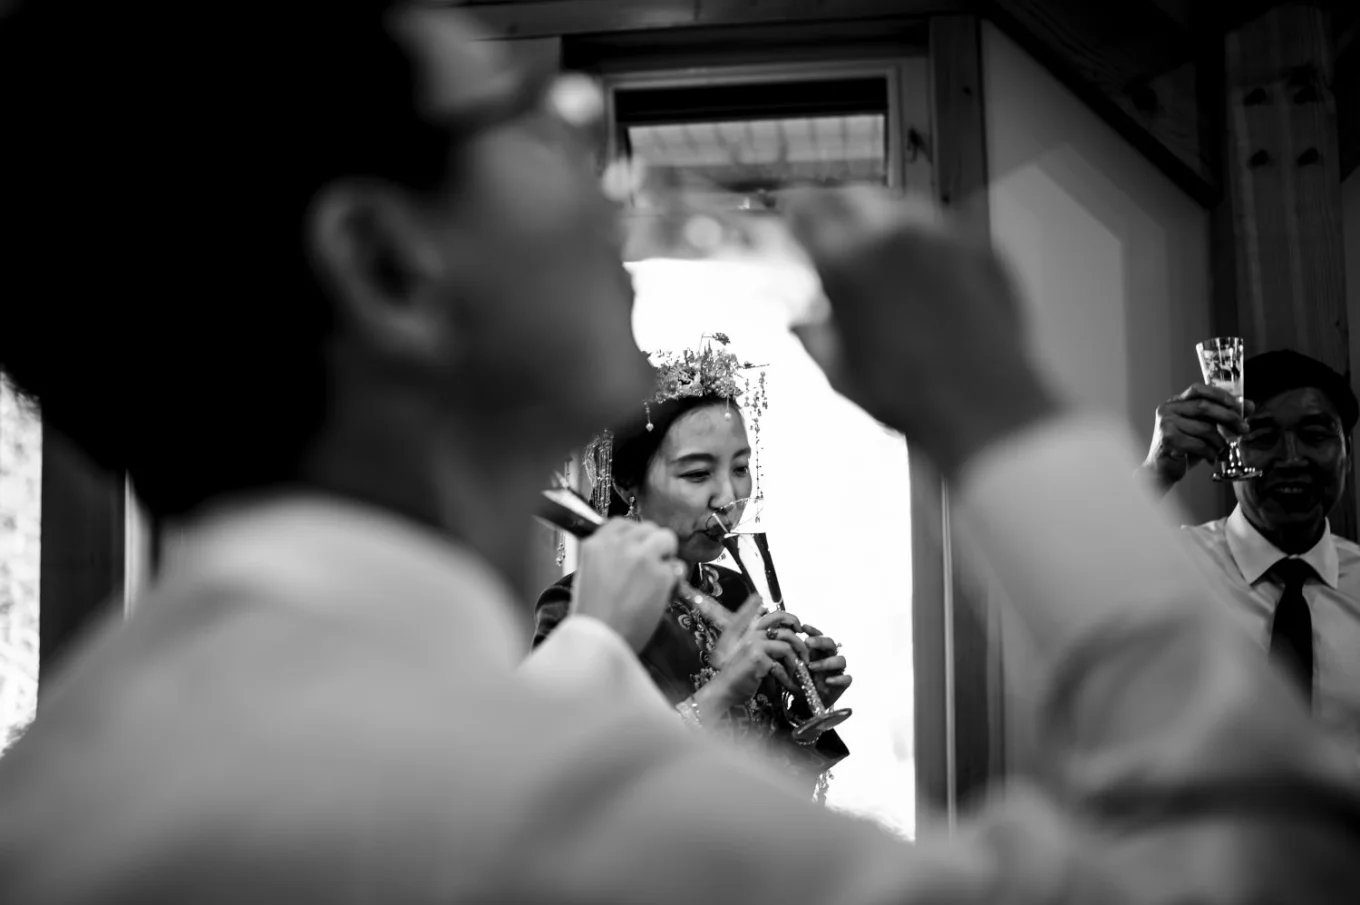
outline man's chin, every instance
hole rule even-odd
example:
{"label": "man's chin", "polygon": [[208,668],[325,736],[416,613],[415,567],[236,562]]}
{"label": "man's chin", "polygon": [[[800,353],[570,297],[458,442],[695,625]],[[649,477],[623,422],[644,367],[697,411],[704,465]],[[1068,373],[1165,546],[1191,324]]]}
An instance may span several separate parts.
{"label": "man's chin", "polygon": [[1315,499],[1283,499],[1271,496],[1268,506],[1268,511],[1273,522],[1295,526],[1313,523],[1325,517],[1326,511],[1320,502]]}

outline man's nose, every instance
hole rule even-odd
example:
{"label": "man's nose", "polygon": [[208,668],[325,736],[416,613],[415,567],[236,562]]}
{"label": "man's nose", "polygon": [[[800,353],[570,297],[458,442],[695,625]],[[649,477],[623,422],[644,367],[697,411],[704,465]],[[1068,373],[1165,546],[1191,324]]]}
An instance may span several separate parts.
{"label": "man's nose", "polygon": [[1284,434],[1284,452],[1283,461],[1289,463],[1298,463],[1303,461],[1303,457],[1300,454],[1298,441],[1293,432],[1286,431]]}

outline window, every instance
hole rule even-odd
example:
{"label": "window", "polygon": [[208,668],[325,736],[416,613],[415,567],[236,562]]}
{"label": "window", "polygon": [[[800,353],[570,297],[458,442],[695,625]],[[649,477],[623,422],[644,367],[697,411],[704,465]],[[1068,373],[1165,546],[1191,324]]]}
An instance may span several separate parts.
{"label": "window", "polygon": [[853,77],[834,80],[620,89],[612,95],[618,154],[644,158],[652,169],[678,171],[695,180],[750,193],[774,191],[790,183],[839,184],[852,183],[889,184],[891,169],[887,138],[890,85],[884,77]]}
{"label": "window", "polygon": [[0,753],[21,734],[36,713],[39,659],[39,592],[42,491],[42,425],[37,413],[20,398],[4,376],[0,374]]}

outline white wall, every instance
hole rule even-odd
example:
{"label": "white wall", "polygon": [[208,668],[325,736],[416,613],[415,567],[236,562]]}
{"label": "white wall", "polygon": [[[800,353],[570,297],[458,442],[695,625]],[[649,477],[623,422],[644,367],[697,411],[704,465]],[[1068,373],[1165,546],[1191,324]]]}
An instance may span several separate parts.
{"label": "white wall", "polygon": [[[1059,384],[1078,399],[1126,421],[1141,453],[1149,442],[1155,406],[1200,378],[1193,345],[1211,334],[1209,213],[1183,192],[1007,37],[989,25],[984,32],[983,59],[992,232],[997,243],[1009,255],[1030,300],[1037,350]],[[1018,629],[1008,625],[1003,636],[1008,752],[1013,767],[1024,767],[1029,727],[1024,717],[1038,695],[1039,678]],[[1220,497],[1202,466],[1175,495],[1196,521],[1220,516]],[[1111,474],[1112,482],[1129,477]]]}
{"label": "white wall", "polygon": [[[992,231],[998,245],[1009,254],[1031,301],[1038,349],[1060,383],[1081,400],[1125,419],[1142,444],[1149,440],[1155,406],[1200,378],[1193,345],[1211,334],[1209,215],[1009,39],[989,25],[984,32],[983,56]],[[1197,519],[1219,516],[1215,488],[1204,472],[1193,475],[1177,496]]]}

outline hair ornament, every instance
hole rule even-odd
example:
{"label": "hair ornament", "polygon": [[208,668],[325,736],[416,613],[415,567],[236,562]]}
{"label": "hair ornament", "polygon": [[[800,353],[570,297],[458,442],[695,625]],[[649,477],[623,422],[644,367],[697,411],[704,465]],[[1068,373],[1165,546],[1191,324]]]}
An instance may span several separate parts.
{"label": "hair ornament", "polygon": [[[688,349],[678,352],[661,351],[648,354],[656,371],[656,390],[653,396],[643,401],[647,432],[655,430],[650,406],[685,397],[718,397],[726,401],[725,417],[730,420],[732,402],[747,396],[746,408],[754,434],[753,445],[758,452],[760,435],[759,416],[768,410],[765,375],[762,370],[754,385],[748,372],[768,367],[742,360],[726,348],[732,342],[725,333],[717,332],[701,336],[701,350]],[[582,453],[582,467],[592,487],[590,499],[597,511],[604,515],[609,512],[613,482],[612,467],[614,435],[607,429],[592,440]],[[756,455],[757,484],[759,488],[760,462]]]}

